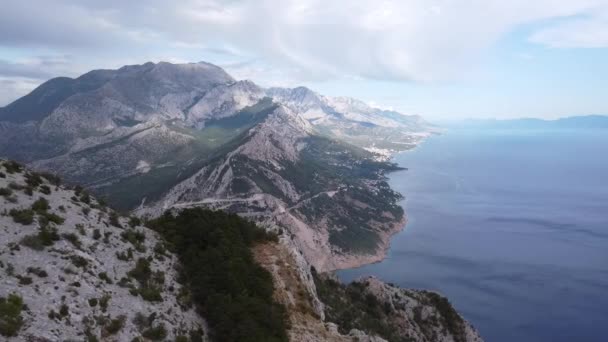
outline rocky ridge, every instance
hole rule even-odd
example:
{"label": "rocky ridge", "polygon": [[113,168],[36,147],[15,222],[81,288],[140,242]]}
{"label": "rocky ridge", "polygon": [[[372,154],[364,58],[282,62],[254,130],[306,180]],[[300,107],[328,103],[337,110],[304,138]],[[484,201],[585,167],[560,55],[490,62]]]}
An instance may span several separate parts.
{"label": "rocky ridge", "polygon": [[[401,197],[386,185],[385,173],[399,168],[385,160],[388,152],[411,148],[431,130],[421,119],[373,108],[353,99],[324,97],[305,88],[265,90],[248,81],[236,81],[219,68],[204,63],[181,65],[147,63],[114,70],[94,71],[75,80],[58,82],[59,88],[45,84],[26,97],[0,110],[0,154],[21,160],[40,170],[50,170],[65,176],[69,182],[82,182],[91,190],[123,208],[136,208],[138,214],[156,217],[165,211],[198,206],[235,212],[281,234],[280,245],[269,253],[258,252],[259,261],[271,272],[280,301],[290,308],[291,341],[315,340],[315,336],[348,340],[382,341],[380,337],[356,328],[347,329],[324,318],[329,310],[319,299],[311,265],[320,272],[359,265],[382,259],[391,235],[403,227],[405,216],[397,202]],[[32,112],[30,97],[46,99],[43,108],[33,107],[36,113],[23,120],[14,118],[25,108]],[[303,294],[293,293],[282,284],[297,283]],[[278,266],[284,257],[289,272]],[[413,340],[426,341],[421,334]]]}
{"label": "rocky ridge", "polygon": [[11,320],[4,316],[0,318],[1,334],[7,336],[16,335],[15,340],[43,341],[89,340],[129,341],[135,338],[158,340],[173,340],[179,336],[204,335],[205,323],[192,308],[188,309],[180,296],[183,287],[177,281],[177,259],[165,251],[162,241],[156,233],[140,225],[139,220],[122,217],[82,190],[69,189],[57,183],[57,178],[24,170],[14,163],[0,161],[0,268],[0,298],[18,298],[23,306]]}
{"label": "rocky ridge", "polygon": [[[155,232],[141,225],[136,217],[122,217],[78,187],[70,188],[61,185],[58,178],[50,174],[28,171],[14,162],[0,161],[0,200],[3,210],[0,220],[0,271],[5,273],[0,291],[0,333],[14,340],[53,341],[63,340],[112,341],[135,340],[171,340],[190,341],[207,340],[207,324],[188,303],[187,290],[178,281],[179,260],[165,247],[165,241]],[[363,322],[341,320],[321,278],[310,265],[291,235],[280,232],[277,242],[270,241],[253,247],[254,259],[271,273],[275,299],[284,306],[289,323],[288,336],[290,341],[363,341],[372,342],[395,341],[481,341],[475,330],[458,315],[444,298],[430,292],[398,289],[372,278],[358,281],[380,306],[393,308],[390,322],[400,338],[370,328]],[[366,310],[353,298],[346,298],[343,305],[360,305],[351,311]],[[463,335],[455,335],[448,319],[455,320]],[[5,311],[6,303],[12,307],[11,311]]]}

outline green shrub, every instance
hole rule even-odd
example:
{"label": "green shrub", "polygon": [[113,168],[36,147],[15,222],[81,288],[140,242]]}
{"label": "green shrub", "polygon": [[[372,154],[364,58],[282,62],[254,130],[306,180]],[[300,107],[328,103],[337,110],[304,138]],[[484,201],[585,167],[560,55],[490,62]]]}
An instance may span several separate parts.
{"label": "green shrub", "polygon": [[18,173],[22,171],[23,170],[23,166],[17,162],[12,160],[10,161],[5,161],[3,164],[6,170],[9,174]]}
{"label": "green shrub", "polygon": [[121,237],[126,241],[130,242],[131,244],[136,245],[140,244],[144,242],[146,237],[144,233],[140,231],[133,229],[129,229],[121,233]]}
{"label": "green shrub", "polygon": [[44,227],[39,230],[38,236],[44,246],[52,246],[55,242],[60,240],[60,237],[55,227]]}
{"label": "green shrub", "polygon": [[109,277],[106,272],[102,272],[98,274],[99,278],[103,280],[107,283],[109,284],[113,284],[113,282]]}
{"label": "green shrub", "polygon": [[133,228],[135,228],[137,226],[141,225],[141,221],[138,217],[134,216],[131,216],[129,219],[129,226]]}
{"label": "green shrub", "polygon": [[51,194],[51,188],[47,185],[41,185],[39,188],[40,192],[47,195]]}
{"label": "green shrub", "polygon": [[67,240],[75,247],[79,249],[82,247],[82,242],[81,244],[80,240],[76,234],[72,233],[64,233],[60,236]]}
{"label": "green shrub", "polygon": [[73,233],[65,233],[61,235],[64,239],[68,241],[75,247],[79,249],[81,248],[82,244],[77,235]]}
{"label": "green shrub", "polygon": [[162,295],[161,296],[162,291],[159,287],[153,286],[147,286],[145,287],[141,287],[137,289],[137,293],[145,300],[151,302],[160,302],[163,300]]}
{"label": "green shrub", "polygon": [[48,226],[49,223],[53,223],[59,225],[63,224],[66,220],[64,218],[56,214],[47,212],[42,212],[44,213],[38,213],[40,225],[44,227]]}
{"label": "green shrub", "polygon": [[43,180],[38,173],[33,172],[29,172],[25,174],[25,180],[27,185],[32,188],[36,188],[37,187],[43,183]]}
{"label": "green shrub", "polygon": [[31,277],[25,276],[17,276],[17,277],[19,280],[19,284],[22,285],[29,285],[33,283],[33,279]]}
{"label": "green shrub", "polygon": [[[380,302],[375,296],[370,293],[366,292],[365,284],[355,282],[345,285],[325,275],[318,274],[313,267],[312,272],[313,278],[319,299],[325,304],[325,308],[326,320],[336,323],[340,332],[346,335],[352,329],[364,330],[377,335],[391,342],[403,341],[403,336],[399,334],[399,327],[390,319],[392,310],[391,306]],[[434,340],[434,337],[426,336],[427,340]]]}
{"label": "green shrub", "polygon": [[98,299],[96,298],[90,298],[88,301],[89,305],[92,307],[93,307],[97,306],[98,302]]}
{"label": "green shrub", "polygon": [[48,276],[48,273],[44,270],[39,267],[29,267],[26,269],[27,273],[29,273],[34,274],[39,277],[44,278]]}
{"label": "green shrub", "polygon": [[142,336],[153,341],[160,341],[165,339],[167,335],[167,332],[163,324],[159,324],[159,325],[152,327],[149,328],[143,331]]}
{"label": "green shrub", "polygon": [[132,270],[127,273],[128,276],[133,278],[139,282],[139,288],[134,292],[140,295],[145,300],[153,302],[162,301],[161,290],[164,283],[164,274],[161,272],[152,272],[150,265],[150,261],[144,258],[139,258],[136,263],[136,265]]}
{"label": "green shrub", "polygon": [[61,304],[59,312],[60,316],[64,317],[69,315],[69,307],[65,304]]}
{"label": "green shrub", "polygon": [[93,234],[93,239],[97,240],[101,238],[102,235],[101,234],[100,229],[94,229]]}
{"label": "green shrub", "polygon": [[104,326],[104,329],[108,336],[109,335],[113,335],[117,333],[122,329],[124,325],[124,320],[127,318],[123,315],[121,315],[114,319],[111,319],[108,324]]}
{"label": "green shrub", "polygon": [[61,178],[58,176],[54,174],[47,172],[39,172],[38,174],[43,178],[44,178],[52,184],[56,186],[59,186],[61,183]]}
{"label": "green shrub", "polygon": [[83,224],[76,224],[75,227],[77,231],[78,231],[80,235],[85,236],[86,236],[86,232]]}
{"label": "green shrub", "polygon": [[32,210],[38,213],[42,213],[47,212],[48,209],[50,209],[49,203],[45,198],[41,197],[39,199],[34,202],[31,206]]}
{"label": "green shrub", "polygon": [[124,261],[129,261],[133,259],[133,250],[132,248],[128,248],[126,252],[122,251],[123,252],[116,252],[116,255],[119,260]]}
{"label": "green shrub", "polygon": [[70,258],[71,262],[77,267],[84,268],[86,268],[88,264],[87,258],[86,260],[84,257],[76,255],[72,255]]}
{"label": "green shrub", "polygon": [[102,312],[106,312],[110,299],[111,301],[111,296],[108,294],[106,294],[99,299],[99,304],[102,311]]}
{"label": "green shrub", "polygon": [[34,216],[34,212],[30,209],[10,209],[9,214],[13,219],[14,222],[26,225],[33,223]]}
{"label": "green shrub", "polygon": [[136,263],[136,266],[130,271],[127,274],[141,283],[145,283],[151,278],[152,272],[149,261],[145,258],[139,258]]}
{"label": "green shrub", "polygon": [[0,297],[0,334],[7,337],[16,336],[23,324],[23,319],[20,312],[24,309],[24,304],[22,298],[16,294],[10,294],[8,298]]}
{"label": "green shrub", "polygon": [[74,186],[73,190],[75,194],[79,196],[84,190],[85,189],[81,186],[79,185],[75,185],[77,186]]}
{"label": "green shrub", "polygon": [[119,215],[114,211],[109,214],[109,223],[113,226],[120,228],[123,228],[119,221]]}
{"label": "green shrub", "polygon": [[112,234],[112,232],[108,231],[109,232],[104,232],[104,236],[103,241],[105,244],[109,244],[110,240],[109,239]]}
{"label": "green shrub", "polygon": [[199,312],[207,319],[211,332],[211,339],[221,341],[287,341],[285,308],[273,299],[274,289],[272,275],[255,262],[250,248],[257,242],[270,240],[270,236],[254,224],[241,218],[236,215],[196,208],[183,210],[176,216],[168,212],[158,219],[148,222],[148,226],[159,232],[167,243],[167,247],[179,257],[182,266],[180,277],[189,289]]}
{"label": "green shrub", "polygon": [[90,327],[87,327],[85,330],[85,342],[99,342],[99,340],[96,335],[92,332]]}
{"label": "green shrub", "polygon": [[20,241],[20,244],[24,246],[28,247],[34,250],[40,251],[44,250],[45,246],[42,240],[41,238],[40,240],[39,234],[34,234],[36,235],[27,235],[23,237]]}
{"label": "green shrub", "polygon": [[18,190],[16,191],[23,190],[24,188],[24,186],[16,183],[14,182],[10,182],[8,186],[10,190]]}
{"label": "green shrub", "polygon": [[86,204],[90,204],[91,200],[90,196],[87,192],[83,192],[81,196],[80,197],[80,201]]}
{"label": "green shrub", "polygon": [[57,319],[57,320],[61,318],[60,316],[55,310],[51,309],[48,314],[48,317],[53,320]]}
{"label": "green shrub", "polygon": [[134,321],[133,322],[140,332],[151,326],[156,317],[156,313],[152,313],[149,317],[146,317],[143,313],[139,312],[138,311],[132,321]]}
{"label": "green shrub", "polygon": [[2,187],[1,189],[0,187],[0,196],[7,197],[11,196],[13,192],[10,188],[6,188]]}
{"label": "green shrub", "polygon": [[166,249],[163,243],[162,242],[158,242],[155,244],[154,251],[155,253],[159,255],[163,255],[163,257],[166,253]]}

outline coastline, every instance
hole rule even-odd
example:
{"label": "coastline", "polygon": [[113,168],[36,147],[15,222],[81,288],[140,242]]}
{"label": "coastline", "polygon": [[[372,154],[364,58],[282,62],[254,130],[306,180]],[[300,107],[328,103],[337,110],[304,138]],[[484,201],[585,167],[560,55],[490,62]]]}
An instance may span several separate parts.
{"label": "coastline", "polygon": [[[333,269],[329,272],[333,272],[341,270],[357,268],[372,264],[378,263],[385,260],[391,247],[392,238],[397,234],[405,230],[408,220],[408,215],[405,206],[400,204],[404,212],[402,218],[392,224],[389,230],[379,232],[380,241],[380,245],[374,254],[362,255],[358,255],[338,256],[334,256]],[[430,132],[427,136],[416,143],[414,147],[406,150],[398,151],[392,151],[391,155],[385,160],[394,163],[395,159],[398,155],[408,153],[413,151],[416,149],[428,139],[436,135],[441,135],[445,133],[444,130],[440,132]],[[389,171],[390,174],[398,171],[407,171],[408,168],[398,164],[396,165],[401,168],[401,170]]]}
{"label": "coastline", "polygon": [[358,268],[367,265],[378,263],[385,259],[390,249],[393,236],[403,231],[407,224],[407,215],[405,212],[402,219],[392,224],[390,230],[381,232],[379,236],[381,241],[379,247],[374,254],[360,255],[350,255],[342,259],[337,259],[334,263],[335,268],[329,271],[333,272],[346,269]]}

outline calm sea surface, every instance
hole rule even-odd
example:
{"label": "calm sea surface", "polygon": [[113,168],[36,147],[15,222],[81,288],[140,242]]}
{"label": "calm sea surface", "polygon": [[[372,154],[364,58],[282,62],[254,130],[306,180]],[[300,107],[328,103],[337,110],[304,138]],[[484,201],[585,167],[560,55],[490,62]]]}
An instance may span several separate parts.
{"label": "calm sea surface", "polygon": [[364,275],[375,275],[384,280],[401,286],[436,290],[446,295],[455,306],[480,332],[487,341],[608,341],[608,131],[512,131],[454,129],[443,135],[430,138],[417,149],[397,156],[395,161],[410,170],[390,174],[390,185],[407,197],[403,203],[410,219],[404,231],[394,237],[388,257],[383,262],[355,269],[341,271],[337,274],[346,282]]}

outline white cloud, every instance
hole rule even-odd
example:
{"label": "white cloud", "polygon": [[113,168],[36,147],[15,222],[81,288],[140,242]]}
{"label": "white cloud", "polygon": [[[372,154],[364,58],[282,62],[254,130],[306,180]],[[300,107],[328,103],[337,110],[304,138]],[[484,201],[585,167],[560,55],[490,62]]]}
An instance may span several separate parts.
{"label": "white cloud", "polygon": [[[502,36],[526,24],[553,22],[552,26],[539,28],[530,39],[534,42],[554,47],[602,47],[608,45],[608,20],[601,13],[607,13],[608,0],[293,0],[185,0],[180,2],[157,0],[128,1],[58,0],[51,2],[44,0],[5,0],[0,11],[0,48],[45,49],[59,55],[70,54],[78,70],[86,68],[115,67],[125,61],[142,63],[148,60],[197,60],[216,55],[216,61],[234,65],[229,69],[237,74],[270,84],[299,82],[341,78],[420,81],[425,82],[458,78],[468,74],[488,48],[492,47]],[[247,61],[256,61],[246,65],[234,66]]]}
{"label": "white cloud", "polygon": [[543,44],[555,48],[604,48],[608,47],[608,11],[601,11],[588,16],[571,18],[552,25],[533,34],[529,39],[533,42]]}

